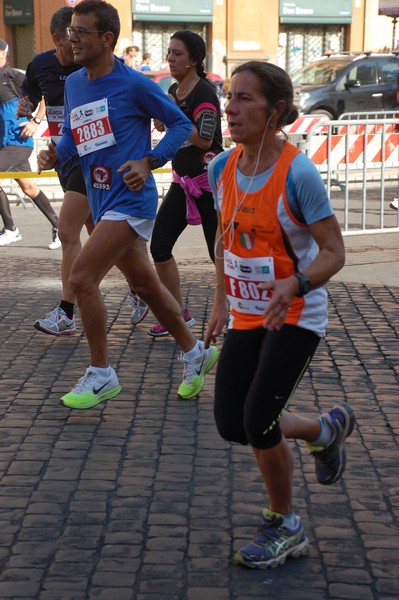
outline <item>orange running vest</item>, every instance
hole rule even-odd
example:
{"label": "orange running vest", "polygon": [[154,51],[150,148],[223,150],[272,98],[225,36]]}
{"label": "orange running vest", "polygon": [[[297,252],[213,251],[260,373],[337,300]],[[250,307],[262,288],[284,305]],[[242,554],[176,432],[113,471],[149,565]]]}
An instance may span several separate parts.
{"label": "orange running vest", "polygon": [[[226,290],[230,305],[230,318],[229,327],[235,329],[251,329],[261,327],[264,323],[264,311],[271,296],[271,292],[257,289],[257,284],[263,281],[286,278],[303,269],[314,259],[318,252],[318,247],[307,226],[299,222],[290,210],[285,193],[286,181],[291,162],[300,150],[287,141],[268,181],[258,191],[246,193],[241,191],[236,184],[237,162],[242,152],[242,146],[237,146],[231,153],[227,161],[218,184],[218,197],[221,213],[224,248],[224,262]],[[327,296],[325,288],[319,288],[310,292],[302,298],[295,297],[292,301],[284,323],[300,326],[313,331],[320,336],[324,335],[327,322]]]}

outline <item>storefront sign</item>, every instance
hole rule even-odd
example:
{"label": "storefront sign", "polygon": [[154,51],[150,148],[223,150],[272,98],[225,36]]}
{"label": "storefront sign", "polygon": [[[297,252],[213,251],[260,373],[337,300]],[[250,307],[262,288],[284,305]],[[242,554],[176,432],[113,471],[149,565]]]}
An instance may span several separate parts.
{"label": "storefront sign", "polygon": [[379,0],[379,15],[384,15],[394,17],[399,17],[399,0]]}
{"label": "storefront sign", "polygon": [[165,21],[206,22],[211,22],[213,15],[213,0],[179,0],[132,0],[132,11],[135,20],[144,21]]}
{"label": "storefront sign", "polygon": [[343,24],[352,22],[352,0],[332,0],[329,2],[320,2],[320,0],[280,0],[279,14],[281,23],[289,23],[312,24],[316,23],[323,24]]}
{"label": "storefront sign", "polygon": [[34,23],[34,19],[33,0],[4,0],[3,7],[4,19],[4,23],[9,25],[32,24]]}

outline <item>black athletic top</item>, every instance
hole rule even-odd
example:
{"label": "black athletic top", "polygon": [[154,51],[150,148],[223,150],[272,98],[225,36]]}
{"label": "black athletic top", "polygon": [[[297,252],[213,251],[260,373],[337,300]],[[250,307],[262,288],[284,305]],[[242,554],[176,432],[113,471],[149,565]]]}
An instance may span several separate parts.
{"label": "black athletic top", "polygon": [[[60,64],[56,56],[55,50],[49,50],[34,57],[28,65],[22,87],[22,94],[28,96],[35,110],[43,96],[46,104],[46,111],[49,128],[52,141],[56,144],[60,141],[62,134],[62,130],[64,119],[64,88],[67,77],[74,72],[82,68],[80,65],[74,64],[63,66]],[[68,175],[79,163],[78,155],[67,162],[59,172],[64,176]]]}

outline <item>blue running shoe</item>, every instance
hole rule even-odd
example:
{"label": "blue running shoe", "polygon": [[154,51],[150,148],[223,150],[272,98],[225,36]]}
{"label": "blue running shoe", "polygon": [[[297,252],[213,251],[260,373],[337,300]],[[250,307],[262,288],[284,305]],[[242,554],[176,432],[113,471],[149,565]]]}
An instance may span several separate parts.
{"label": "blue running shoe", "polygon": [[284,519],[282,515],[279,515],[265,508],[262,514],[263,521],[253,541],[236,552],[234,557],[235,563],[246,567],[262,569],[273,568],[284,564],[287,558],[298,558],[307,554],[309,542],[304,532],[303,526],[300,517],[296,516],[296,523],[293,529],[284,526]]}
{"label": "blue running shoe", "polygon": [[334,406],[332,410],[327,413],[322,414],[321,417],[326,421],[335,433],[333,440],[327,447],[318,447],[307,442],[306,444],[315,460],[315,471],[318,482],[324,485],[330,485],[338,481],[342,476],[345,469],[346,461],[345,443],[346,438],[350,436],[353,430],[355,422],[355,416],[350,406],[346,402],[338,406]]}

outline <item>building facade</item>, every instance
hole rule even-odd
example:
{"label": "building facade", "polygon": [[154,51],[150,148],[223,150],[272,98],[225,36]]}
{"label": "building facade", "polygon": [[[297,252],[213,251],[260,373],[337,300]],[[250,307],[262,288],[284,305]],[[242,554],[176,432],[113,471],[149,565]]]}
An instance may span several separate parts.
{"label": "building facade", "polygon": [[[129,44],[138,45],[142,53],[151,52],[153,70],[165,68],[165,57],[170,36],[177,29],[191,29],[204,37],[208,48],[207,70],[227,77],[236,65],[251,59],[266,60],[276,63],[292,73],[302,66],[330,51],[388,50],[399,44],[392,38],[393,18],[378,15],[379,0],[331,0],[324,2],[316,0],[219,0],[118,0],[111,0],[120,13],[122,29],[117,53],[122,54],[123,49]],[[10,64],[24,69],[34,54],[53,47],[48,27],[52,12],[65,5],[73,6],[81,0],[0,0],[0,36],[8,41],[10,48]]]}

